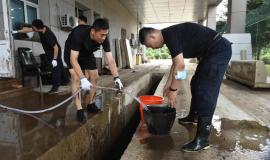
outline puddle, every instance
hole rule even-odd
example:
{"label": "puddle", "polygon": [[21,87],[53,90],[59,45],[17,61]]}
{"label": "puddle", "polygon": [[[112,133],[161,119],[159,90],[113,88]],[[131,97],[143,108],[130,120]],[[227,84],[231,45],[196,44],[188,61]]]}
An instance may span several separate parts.
{"label": "puddle", "polygon": [[[147,129],[144,124],[138,129],[136,134],[138,143],[135,144],[140,145],[132,149],[132,152],[138,152],[141,154],[136,158],[149,159],[156,159],[154,158],[163,159],[193,159],[197,160],[202,159],[226,159],[226,160],[237,159],[254,160],[261,159],[270,160],[270,137],[269,133],[270,131],[268,127],[262,126],[258,123],[254,121],[236,120],[231,120],[223,118],[221,120],[218,116],[214,116],[212,123],[212,128],[210,138],[210,142],[211,146],[209,150],[204,151],[195,153],[186,153],[181,151],[181,146],[194,138],[196,131],[196,126],[190,125],[183,126],[178,124],[176,120],[170,134],[163,136],[155,136],[148,133]],[[163,156],[168,155],[169,152],[170,158]]]}
{"label": "puddle", "polygon": [[269,144],[266,143],[269,141],[270,137],[269,132],[269,128],[264,126],[262,126],[258,123],[259,122],[242,120],[243,121],[237,120],[231,120],[223,118],[221,119],[215,116],[212,121],[213,127],[215,129],[212,130],[211,139],[212,143],[216,145],[219,149],[226,150],[236,150],[247,149],[257,151],[263,151],[262,149],[269,145]]}

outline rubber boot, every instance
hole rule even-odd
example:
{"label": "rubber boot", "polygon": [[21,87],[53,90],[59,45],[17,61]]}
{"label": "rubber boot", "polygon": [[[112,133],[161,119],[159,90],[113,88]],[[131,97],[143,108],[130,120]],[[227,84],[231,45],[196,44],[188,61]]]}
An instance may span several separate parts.
{"label": "rubber boot", "polygon": [[197,111],[195,111],[195,109],[191,103],[191,105],[190,110],[188,115],[186,117],[182,118],[178,118],[178,123],[181,124],[190,124],[197,125],[198,118]]}
{"label": "rubber boot", "polygon": [[86,122],[86,118],[84,114],[84,110],[82,109],[78,110],[77,111],[77,117],[76,117],[78,122],[83,123],[84,123]]}
{"label": "rubber boot", "polygon": [[194,140],[182,146],[183,151],[188,152],[194,152],[209,148],[209,137],[210,133],[211,123],[212,118],[210,117],[203,117],[198,119],[198,124],[196,136]]}
{"label": "rubber boot", "polygon": [[101,110],[95,103],[94,101],[92,104],[88,104],[87,107],[87,112],[90,113],[97,113],[101,111]]}

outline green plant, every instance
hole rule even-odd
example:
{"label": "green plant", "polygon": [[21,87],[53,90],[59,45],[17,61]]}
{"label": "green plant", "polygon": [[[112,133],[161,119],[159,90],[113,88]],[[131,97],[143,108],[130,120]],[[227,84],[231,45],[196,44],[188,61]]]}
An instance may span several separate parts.
{"label": "green plant", "polygon": [[260,60],[264,61],[266,63],[270,63],[270,45],[266,45],[268,46],[262,48],[260,52]]}
{"label": "green plant", "polygon": [[146,57],[147,55],[148,59],[154,59],[152,58],[158,59],[162,58],[163,59],[167,59],[169,55],[169,50],[165,44],[164,47],[163,47],[159,49],[155,49],[147,48],[146,53]]}
{"label": "green plant", "polygon": [[168,53],[161,53],[161,59],[168,59],[169,55]]}
{"label": "green plant", "polygon": [[154,58],[156,59],[160,59],[160,57],[161,57],[159,52],[155,52],[157,53],[154,53]]}

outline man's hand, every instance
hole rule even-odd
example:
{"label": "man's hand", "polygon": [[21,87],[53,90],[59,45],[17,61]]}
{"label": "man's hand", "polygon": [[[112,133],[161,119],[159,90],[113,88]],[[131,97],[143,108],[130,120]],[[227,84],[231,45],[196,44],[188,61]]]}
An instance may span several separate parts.
{"label": "man's hand", "polygon": [[170,85],[168,84],[169,85],[166,84],[163,89],[163,96],[167,96],[167,93],[168,95]]}
{"label": "man's hand", "polygon": [[86,79],[85,77],[80,80],[81,85],[80,86],[82,90],[90,90],[92,85],[87,79],[87,77]]}
{"label": "man's hand", "polygon": [[177,94],[177,91],[173,91],[169,90],[167,94],[169,107],[174,108],[175,107],[175,103]]}
{"label": "man's hand", "polygon": [[53,68],[57,66],[57,62],[54,58],[54,60],[52,60],[52,63],[51,61]]}
{"label": "man's hand", "polygon": [[115,77],[117,78],[114,78],[114,82],[116,87],[120,90],[122,90],[124,88],[122,83],[119,77]]}

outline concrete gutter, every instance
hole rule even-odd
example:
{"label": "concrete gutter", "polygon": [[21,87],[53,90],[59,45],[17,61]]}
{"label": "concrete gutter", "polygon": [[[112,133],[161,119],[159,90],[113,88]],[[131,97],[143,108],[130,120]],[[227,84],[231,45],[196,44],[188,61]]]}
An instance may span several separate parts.
{"label": "concrete gutter", "polygon": [[[87,123],[78,128],[75,132],[64,138],[57,144],[42,155],[38,159],[42,160],[61,159],[69,160],[88,159],[93,160],[100,159],[107,153],[121,133],[135,113],[138,109],[138,103],[133,100],[132,98],[127,95],[123,95],[120,97],[114,98],[115,93],[111,92],[105,92],[103,95],[105,100],[110,100],[104,104],[103,108],[103,112],[95,115],[87,121]],[[124,74],[123,73],[124,77],[121,77],[124,82],[126,91],[135,95],[142,95],[147,93],[151,84],[151,77],[155,67],[150,67],[139,72]]]}

